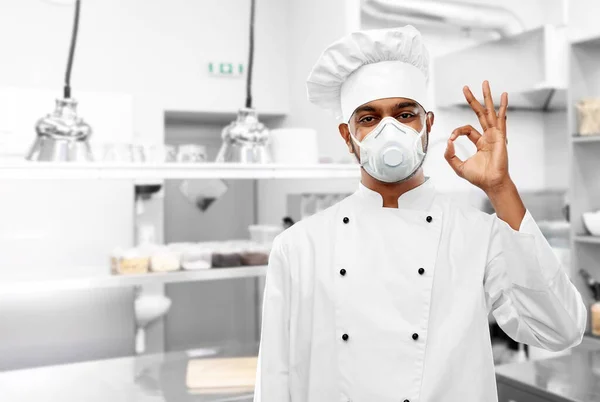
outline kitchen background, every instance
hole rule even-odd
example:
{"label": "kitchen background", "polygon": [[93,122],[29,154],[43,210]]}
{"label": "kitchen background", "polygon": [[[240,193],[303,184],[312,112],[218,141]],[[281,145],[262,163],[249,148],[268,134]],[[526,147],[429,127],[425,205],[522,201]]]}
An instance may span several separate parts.
{"label": "kitchen background", "polygon": [[[187,0],[83,0],[72,81],[79,114],[94,129],[90,141],[97,168],[45,169],[21,162],[35,140],[34,122],[51,111],[53,100],[59,98],[71,34],[74,0],[4,0],[0,2],[0,306],[0,371],[129,356],[194,350],[200,355],[216,348],[240,348],[258,343],[264,266],[251,264],[240,268],[211,268],[210,252],[229,240],[254,239],[253,250],[267,252],[269,239],[284,228],[283,218],[301,219],[355,191],[359,171],[338,134],[336,120],[307,101],[304,83],[312,64],[327,45],[350,31],[413,24],[422,31],[432,57],[431,91],[436,118],[424,171],[439,189],[464,202],[493,213],[483,194],[456,176],[443,158],[445,140],[456,126],[478,123],[463,103],[461,89],[465,84],[475,87],[488,78],[496,95],[507,90],[511,107],[508,120],[510,169],[527,205],[589,305],[593,302],[589,287],[578,271],[583,268],[600,280],[600,243],[584,226],[582,215],[600,208],[598,151],[600,143],[594,135],[572,137],[583,133],[577,102],[600,94],[600,27],[593,18],[600,10],[596,0],[464,0],[459,3],[445,0],[256,0],[254,68],[252,78],[253,103],[261,122],[274,132],[272,150],[276,162],[286,164],[281,170],[250,167],[233,170],[210,167],[222,144],[221,133],[245,104],[250,0],[191,1]],[[501,363],[559,356],[542,350],[525,350],[509,340],[491,323],[496,362]],[[168,272],[122,275],[125,261],[148,260],[152,243],[173,245],[155,252]],[[467,157],[474,149],[468,141],[459,141],[458,156]],[[169,268],[173,255],[188,255],[188,261]],[[173,164],[155,164],[170,158]]]}

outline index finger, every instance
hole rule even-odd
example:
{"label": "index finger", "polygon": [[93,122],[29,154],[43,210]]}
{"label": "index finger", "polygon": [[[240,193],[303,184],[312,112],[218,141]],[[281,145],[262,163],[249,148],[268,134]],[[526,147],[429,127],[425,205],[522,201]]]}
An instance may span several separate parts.
{"label": "index finger", "polygon": [[483,130],[486,131],[489,126],[488,122],[487,122],[485,113],[485,109],[478,101],[473,94],[468,86],[464,86],[463,89],[463,93],[466,99],[470,106],[477,116]]}

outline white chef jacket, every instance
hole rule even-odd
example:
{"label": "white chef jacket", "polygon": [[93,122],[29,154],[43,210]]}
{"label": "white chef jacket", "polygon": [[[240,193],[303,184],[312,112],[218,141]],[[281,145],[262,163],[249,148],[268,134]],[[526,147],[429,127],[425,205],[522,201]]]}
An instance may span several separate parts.
{"label": "white chef jacket", "polygon": [[436,192],[430,180],[399,197],[398,208],[384,208],[381,195],[361,184],[356,192],[341,202],[294,225],[276,238],[269,261],[264,297],[262,330],[255,396],[255,402],[497,402],[497,394],[488,320],[490,310],[502,329],[515,341],[555,351],[566,349],[581,343],[587,320],[585,305],[528,211],[517,232],[496,216],[454,203],[450,198]]}

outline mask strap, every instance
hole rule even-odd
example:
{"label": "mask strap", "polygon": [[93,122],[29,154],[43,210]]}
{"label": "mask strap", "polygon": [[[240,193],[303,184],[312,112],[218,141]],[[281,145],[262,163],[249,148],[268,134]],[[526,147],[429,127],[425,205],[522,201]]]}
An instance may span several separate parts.
{"label": "mask strap", "polygon": [[425,152],[423,144],[423,137],[428,134],[427,130],[427,126],[426,121],[420,133],[418,133],[418,135],[415,141],[418,147],[418,151],[422,153],[426,153]]}
{"label": "mask strap", "polygon": [[348,130],[351,138],[357,146],[361,147],[362,148],[363,146],[360,141],[358,141],[356,137],[351,132],[349,124],[348,125]]}

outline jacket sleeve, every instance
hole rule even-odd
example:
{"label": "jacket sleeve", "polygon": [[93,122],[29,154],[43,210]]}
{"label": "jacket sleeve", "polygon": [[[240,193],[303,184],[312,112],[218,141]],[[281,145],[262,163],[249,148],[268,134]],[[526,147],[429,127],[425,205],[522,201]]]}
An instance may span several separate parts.
{"label": "jacket sleeve", "polygon": [[269,259],[263,301],[261,339],[258,359],[254,402],[290,402],[289,379],[290,301],[290,276],[287,256],[278,236],[274,242]]}
{"label": "jacket sleeve", "polygon": [[505,222],[494,216],[484,278],[484,284],[487,306],[504,332],[517,342],[523,343],[553,351],[560,351],[578,345],[582,340],[587,321],[587,311],[580,294],[560,265],[559,261],[528,211],[527,211],[518,232],[514,230]]}

